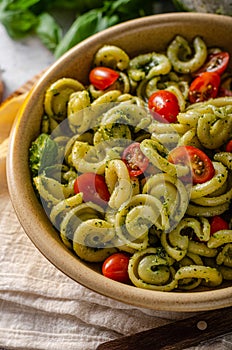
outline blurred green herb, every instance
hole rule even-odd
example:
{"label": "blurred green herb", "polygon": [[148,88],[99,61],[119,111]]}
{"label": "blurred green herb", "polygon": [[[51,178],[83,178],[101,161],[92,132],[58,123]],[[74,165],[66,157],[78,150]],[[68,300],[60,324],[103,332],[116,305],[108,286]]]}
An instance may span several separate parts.
{"label": "blurred green herb", "polygon": [[43,13],[38,16],[38,23],[35,30],[38,36],[42,42],[50,51],[54,52],[54,51],[62,38],[62,32],[61,28],[50,14],[46,13]]}
{"label": "blurred green herb", "polygon": [[58,147],[56,143],[51,139],[49,135],[43,133],[39,135],[35,141],[33,141],[29,150],[29,164],[33,177],[37,176],[39,172],[42,172],[46,167],[51,165],[52,163],[53,165],[58,154]]}
{"label": "blurred green herb", "polygon": [[[89,36],[118,23],[135,18],[153,14],[153,1],[149,0],[115,0],[50,0],[0,0],[0,21],[5,28],[9,36],[13,39],[19,39],[31,34],[36,34],[47,48],[53,52],[56,58],[60,56],[65,52],[78,43]],[[70,11],[70,15],[76,14],[70,27],[64,35],[61,24],[59,24],[54,15],[54,11]]]}
{"label": "blurred green herb", "polygon": [[35,28],[38,23],[38,19],[34,13],[30,9],[33,5],[39,2],[39,0],[17,0],[15,1],[11,0],[2,0],[0,3],[0,21],[5,27],[8,33],[13,39],[17,39],[22,37]]}

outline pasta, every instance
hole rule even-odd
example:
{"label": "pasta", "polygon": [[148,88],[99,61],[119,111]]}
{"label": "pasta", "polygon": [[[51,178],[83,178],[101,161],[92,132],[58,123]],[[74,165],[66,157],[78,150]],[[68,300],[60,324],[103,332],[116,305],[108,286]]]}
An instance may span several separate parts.
{"label": "pasta", "polygon": [[[46,212],[65,246],[81,259],[93,263],[102,263],[114,253],[121,252],[129,255],[128,275],[131,283],[136,287],[167,292],[216,288],[222,285],[224,280],[232,281],[232,152],[225,150],[225,146],[232,138],[232,96],[210,96],[194,103],[190,102],[189,93],[196,72],[204,66],[210,51],[203,39],[197,36],[191,43],[178,34],[169,44],[164,52],[147,52],[132,58],[121,48],[113,45],[105,45],[98,50],[93,59],[93,67],[101,67],[116,71],[118,79],[104,89],[99,89],[91,81],[87,87],[77,80],[65,77],[54,82],[47,90],[44,97],[44,114],[41,125],[40,135],[45,141],[45,151],[57,150],[49,163],[41,151],[36,160],[41,160],[32,173],[33,186]],[[150,102],[155,93],[162,91],[173,94],[179,107],[175,121],[161,120],[150,106]],[[218,216],[227,226],[218,227],[212,234],[212,220]],[[36,139],[30,147],[30,163],[35,149]],[[211,172],[209,178],[201,180],[206,171]],[[193,157],[188,152],[193,149],[198,151]],[[202,151],[205,158],[199,158]]]}

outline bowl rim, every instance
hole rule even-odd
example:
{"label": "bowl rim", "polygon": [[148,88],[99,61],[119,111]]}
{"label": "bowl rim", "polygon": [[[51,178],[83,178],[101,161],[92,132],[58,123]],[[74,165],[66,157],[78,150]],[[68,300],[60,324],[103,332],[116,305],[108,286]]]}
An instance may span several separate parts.
{"label": "bowl rim", "polygon": [[46,241],[41,240],[39,232],[42,230],[51,230],[51,224],[48,219],[40,222],[38,220],[33,223],[34,227],[32,232],[31,220],[23,209],[22,204],[18,201],[18,196],[26,192],[26,197],[29,199],[27,205],[33,216],[35,218],[45,214],[42,206],[35,205],[35,193],[30,197],[31,187],[25,187],[23,183],[18,181],[17,170],[20,165],[20,161],[17,157],[18,153],[16,145],[21,141],[22,133],[20,126],[23,120],[25,124],[27,106],[31,103],[31,97],[34,95],[37,88],[43,85],[45,80],[50,77],[54,69],[57,70],[63,63],[66,58],[74,57],[76,51],[81,48],[85,48],[91,43],[101,41],[110,35],[115,35],[126,30],[137,30],[138,27],[148,26],[162,23],[165,18],[165,23],[186,22],[188,21],[210,19],[217,24],[223,20],[225,24],[229,22],[232,27],[232,18],[227,16],[212,14],[177,12],[179,13],[158,14],[131,20],[114,26],[92,36],[86,39],[71,49],[49,67],[32,89],[28,95],[16,119],[10,135],[10,142],[7,160],[7,178],[10,197],[15,211],[19,220],[28,236],[40,252],[55,266],[67,276],[82,285],[95,292],[115,300],[141,308],[165,311],[178,311],[176,312],[200,311],[224,307],[232,305],[232,287],[227,287],[208,291],[196,292],[164,292],[147,290],[124,284],[111,280],[99,274],[96,279],[96,272],[82,263],[78,263],[78,259],[65,248],[64,245],[58,244],[52,235],[47,235]]}

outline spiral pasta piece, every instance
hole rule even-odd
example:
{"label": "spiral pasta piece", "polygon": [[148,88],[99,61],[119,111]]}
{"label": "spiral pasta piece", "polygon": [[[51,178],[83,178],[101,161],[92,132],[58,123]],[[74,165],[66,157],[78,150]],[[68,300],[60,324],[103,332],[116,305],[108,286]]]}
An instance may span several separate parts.
{"label": "spiral pasta piece", "polygon": [[179,281],[188,278],[186,279],[193,278],[200,279],[204,279],[207,285],[213,287],[219,286],[222,282],[222,275],[219,270],[215,269],[217,268],[212,268],[208,266],[196,265],[191,265],[189,266],[184,266],[177,270],[176,274],[175,275],[175,280]]}
{"label": "spiral pasta piece", "polygon": [[118,158],[122,148],[113,148],[111,149],[109,144],[102,143],[92,146],[84,142],[79,141],[75,141],[73,145],[71,154],[68,158],[70,163],[79,171],[83,173],[86,172],[92,172],[103,175],[105,171],[106,165],[110,159]]}
{"label": "spiral pasta piece", "polygon": [[82,222],[77,228],[74,233],[73,240],[73,249],[78,256],[82,259],[86,261],[93,262],[100,262],[104,260],[111,254],[117,250],[112,247],[112,241],[114,237],[114,230],[111,224],[104,220],[98,219],[89,219],[89,220]]}
{"label": "spiral pasta piece", "polygon": [[[79,224],[85,221],[91,219],[102,219],[103,215],[102,208],[99,206],[91,202],[86,203],[81,203],[78,205],[68,208],[62,212],[62,216],[59,217],[60,225],[59,230],[61,238],[63,242],[68,248],[73,249],[73,239],[74,233]],[[82,194],[79,194],[81,197],[82,199]]]}
{"label": "spiral pasta piece", "polygon": [[197,108],[192,108],[194,109],[190,109],[183,112],[181,112],[177,115],[177,119],[180,124],[180,125],[184,125],[189,128],[188,129],[192,128],[196,129],[198,121],[201,115],[201,113],[205,113],[204,112]]}
{"label": "spiral pasta piece", "polygon": [[149,229],[154,225],[159,229],[164,229],[169,226],[168,218],[165,211],[163,209],[162,203],[156,198],[150,195],[146,194],[139,194],[132,197],[128,204],[123,206],[115,215],[115,226],[116,232],[121,241],[125,245],[134,249],[140,250],[146,248],[148,244],[148,237]]}
{"label": "spiral pasta piece", "polygon": [[178,104],[181,112],[185,110],[186,105],[186,101],[184,97],[182,92],[178,86],[175,85],[177,84],[173,84],[169,85],[166,89],[168,91],[169,91],[175,95],[178,101]]}
{"label": "spiral pasta piece", "polygon": [[188,97],[189,85],[186,80],[181,80],[177,74],[170,70],[169,74],[155,76],[150,79],[145,78],[140,81],[136,90],[137,95],[144,100],[147,101],[152,94],[157,91],[166,89],[172,91],[177,97],[181,112],[183,111],[186,101]]}
{"label": "spiral pasta piece", "polygon": [[[201,278],[197,278],[194,276],[192,277],[185,278],[178,280],[178,289],[183,290],[189,290],[197,288],[202,282],[202,280]],[[187,252],[187,253],[184,257],[179,263],[179,267],[195,265],[204,265],[204,264],[200,256],[189,252]]]}
{"label": "spiral pasta piece", "polygon": [[180,260],[186,255],[188,246],[188,241],[189,241],[187,236],[183,236],[181,235],[179,230],[174,229],[174,230],[168,233],[162,232],[161,237],[161,243],[167,253],[178,262]]}
{"label": "spiral pasta piece", "polygon": [[127,69],[130,60],[129,57],[125,51],[117,46],[113,45],[105,45],[99,49],[95,55],[94,60],[94,62],[93,62],[95,66],[105,66],[110,67],[114,69],[118,69],[122,71],[126,69]]}
{"label": "spiral pasta piece", "polygon": [[121,103],[134,104],[142,108],[145,108],[146,106],[144,100],[139,97],[140,96],[135,96],[129,93],[124,93],[118,97],[117,102]]}
{"label": "spiral pasta piece", "polygon": [[135,286],[151,290],[164,291],[171,291],[177,287],[177,282],[174,277],[175,271],[172,265],[174,261],[172,258],[170,258],[162,248],[148,248],[138,252],[133,255],[130,260],[128,268],[128,272],[130,279]]}
{"label": "spiral pasta piece", "polygon": [[217,256],[216,261],[216,263],[219,265],[223,265],[232,268],[232,243],[229,243],[224,246]]}
{"label": "spiral pasta piece", "polygon": [[129,174],[127,168],[125,164],[122,160],[118,159],[114,159],[109,161],[105,170],[105,179],[111,195],[108,203],[111,208],[118,209],[124,204],[124,205],[128,203],[132,196],[133,190],[132,185]]}
{"label": "spiral pasta piece", "polygon": [[200,256],[212,258],[210,257],[216,257],[217,253],[217,249],[212,248],[207,245],[207,244],[203,242],[199,242],[191,240],[190,242],[189,240],[188,251],[188,252],[199,255]]}
{"label": "spiral pasta piece", "polygon": [[229,186],[231,186],[226,192],[217,196],[203,196],[199,198],[195,199],[192,199],[192,202],[199,205],[207,207],[212,207],[219,206],[225,204],[229,204],[232,199],[232,184]]}
{"label": "spiral pasta piece", "polygon": [[53,83],[46,91],[44,102],[44,107],[45,111],[48,116],[54,116],[58,120],[62,120],[66,117],[67,113],[67,103],[71,94],[77,91],[84,90],[84,86],[78,81],[74,79],[70,78],[61,78]]}
{"label": "spiral pasta piece", "polygon": [[155,197],[160,200],[163,204],[164,209],[169,219],[169,224],[167,228],[166,226],[166,231],[170,230],[174,226],[181,220],[185,213],[189,202],[189,195],[187,189],[181,181],[177,178],[167,174],[161,173],[152,176],[147,180],[143,188],[143,193],[147,193]]}
{"label": "spiral pasta piece", "polygon": [[228,106],[231,110],[232,98],[231,96],[225,96],[223,97],[218,97],[211,99],[207,100],[203,102],[196,103],[188,106],[187,111],[194,109],[202,108],[206,108],[209,106],[210,109],[213,106],[217,108]]}
{"label": "spiral pasta piece", "polygon": [[94,116],[92,109],[88,108],[91,104],[89,93],[85,90],[83,90],[72,94],[69,99],[67,109],[68,119],[69,125],[72,131],[76,133],[82,134],[90,128],[90,125]]}
{"label": "spiral pasta piece", "polygon": [[186,214],[192,216],[196,216],[198,217],[201,216],[209,218],[207,217],[212,217],[218,215],[220,215],[225,212],[229,209],[229,204],[228,202],[220,205],[210,206],[195,205],[191,203],[190,202],[186,211]]}
{"label": "spiral pasta piece", "polygon": [[145,139],[145,140],[141,142],[140,147],[142,151],[147,157],[153,165],[154,165],[159,169],[166,173],[170,174],[172,176],[182,176],[188,174],[189,170],[187,166],[184,166],[177,164],[170,163],[167,159],[168,151],[161,143],[155,140],[153,140]]}
{"label": "spiral pasta piece", "polygon": [[112,144],[112,140],[115,145],[125,146],[130,143],[127,141],[132,139],[131,131],[128,125],[123,124],[111,123],[113,124],[101,125],[98,129],[94,135],[93,141],[94,145],[99,144],[102,142],[111,141],[111,145]]}
{"label": "spiral pasta piece", "polygon": [[207,243],[208,247],[211,248],[217,248],[223,245],[228,243],[232,243],[232,230],[219,230],[212,235]]}
{"label": "spiral pasta piece", "polygon": [[152,121],[150,125],[148,127],[148,131],[153,134],[155,135],[166,134],[176,134],[181,136],[189,130],[189,126],[184,124],[168,124],[155,121]]}
{"label": "spiral pasta piece", "polygon": [[97,105],[98,107],[100,112],[103,112],[109,108],[109,106],[108,104],[113,102],[117,102],[118,97],[121,95],[121,91],[119,90],[111,90],[104,93],[104,94],[100,96],[92,102],[92,105],[95,109]]}
{"label": "spiral pasta piece", "polygon": [[170,72],[171,68],[171,64],[168,58],[163,54],[162,54],[154,52],[153,53],[141,54],[130,60],[129,64],[128,73],[129,77],[135,81],[139,81],[145,78],[150,79],[155,76],[167,74]]}
{"label": "spiral pasta piece", "polygon": [[114,123],[119,123],[124,124],[138,128],[144,128],[150,124],[151,120],[151,116],[149,115],[144,107],[140,105],[127,103],[121,103],[111,108],[106,112],[106,114],[105,112],[101,121],[101,125],[106,125]]}
{"label": "spiral pasta piece", "polygon": [[81,204],[83,199],[83,197],[82,193],[79,193],[75,195],[64,200],[59,202],[58,204],[54,205],[50,213],[50,218],[54,226],[58,227],[59,229],[61,217],[60,219],[61,214],[63,217],[64,215],[64,213],[71,209],[73,207],[75,207]]}
{"label": "spiral pasta piece", "polygon": [[188,42],[183,36],[177,35],[173,41],[169,45],[167,49],[167,55],[172,64],[175,71],[181,73],[191,73],[197,70],[202,66],[205,61],[207,57],[207,48],[205,42],[198,36],[195,37],[193,41],[194,55],[192,58],[188,59],[188,57],[192,55],[192,50]]}
{"label": "spiral pasta piece", "polygon": [[[232,135],[232,115],[227,112],[227,107],[223,107],[223,111],[219,111],[216,114],[216,110],[212,115],[212,112],[203,115],[198,119],[197,128],[197,135],[200,141],[203,146],[209,149],[215,149],[220,147],[228,141]],[[231,109],[229,106],[229,112],[231,113]]]}
{"label": "spiral pasta piece", "polygon": [[179,264],[180,268],[181,266],[198,265],[204,265],[202,258],[198,255],[190,252],[186,252],[188,253],[179,261]]}
{"label": "spiral pasta piece", "polygon": [[218,269],[222,275],[224,280],[227,281],[231,281],[232,279],[232,268],[226,266],[221,265],[217,267],[219,268]]}
{"label": "spiral pasta piece", "polygon": [[159,81],[160,83],[161,77],[159,76],[155,76],[150,79],[145,79],[147,78],[142,79],[138,84],[136,91],[136,94],[143,100],[148,101],[149,97],[156,91],[159,90],[158,85]]}
{"label": "spiral pasta piece", "polygon": [[232,170],[232,153],[230,152],[219,152],[214,155],[214,160],[217,161],[221,162],[224,165],[230,170]]}
{"label": "spiral pasta piece", "polygon": [[33,181],[36,188],[41,198],[46,202],[48,207],[52,207],[54,205],[58,204],[60,200],[62,200],[70,195],[70,189],[56,180],[45,176],[44,175],[40,175],[38,176],[33,178]]}

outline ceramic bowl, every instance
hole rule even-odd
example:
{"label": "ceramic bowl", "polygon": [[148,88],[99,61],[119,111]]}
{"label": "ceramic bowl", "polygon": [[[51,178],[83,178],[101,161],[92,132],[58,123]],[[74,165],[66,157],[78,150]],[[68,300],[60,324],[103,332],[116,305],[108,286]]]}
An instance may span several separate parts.
{"label": "ceramic bowl", "polygon": [[19,114],[12,130],[7,169],[8,182],[10,194],[16,213],[25,231],[36,247],[48,260],[65,274],[78,283],[100,294],[134,306],[156,310],[179,311],[196,311],[220,308],[232,305],[232,286],[222,286],[217,290],[189,292],[165,292],[146,290],[114,281],[103,276],[92,265],[79,260],[77,256],[67,249],[61,241],[56,231],[51,224],[36,196],[32,186],[28,161],[28,150],[32,141],[38,136],[43,112],[43,100],[45,92],[51,83],[63,77],[75,78],[83,83],[87,83],[87,79],[94,53],[104,44],[113,44],[119,46],[132,56],[154,50],[159,51],[165,48],[174,36],[179,34],[191,40],[197,35],[202,36],[208,46],[218,46],[232,53],[232,21],[231,17],[209,14],[185,13],[172,13],[151,16],[130,21],[110,28],[91,37],[79,44],[68,52],[47,70],[29,94]]}

